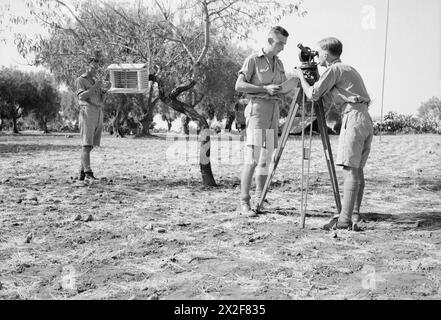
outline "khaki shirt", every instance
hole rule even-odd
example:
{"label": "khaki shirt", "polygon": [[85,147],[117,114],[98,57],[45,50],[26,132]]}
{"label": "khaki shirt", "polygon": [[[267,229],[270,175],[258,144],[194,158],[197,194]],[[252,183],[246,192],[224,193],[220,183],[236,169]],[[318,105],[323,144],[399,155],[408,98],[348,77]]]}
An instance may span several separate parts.
{"label": "khaki shirt", "polygon": [[368,94],[363,81],[359,73],[352,67],[343,63],[338,59],[328,67],[317,82],[310,88],[312,99],[315,101],[322,97],[325,104],[340,106],[346,105],[346,112],[351,109],[350,105],[361,104],[369,104],[371,100]]}
{"label": "khaki shirt", "polygon": [[[262,50],[247,57],[243,65],[238,74],[244,74],[246,82],[254,85],[263,86],[273,84],[280,84],[287,80],[283,64],[281,60],[275,55],[273,59],[273,69],[268,59],[265,55],[262,48]],[[265,93],[258,93],[254,94],[247,94],[247,98],[263,98],[273,100],[280,100],[280,97],[276,96],[271,96]]]}
{"label": "khaki shirt", "polygon": [[[75,84],[76,92],[77,96],[78,96],[82,93],[90,89],[94,84],[94,80],[87,77],[86,74],[82,75],[76,79]],[[104,96],[102,91],[100,87],[96,88],[90,92],[90,96],[87,100],[89,101],[83,100],[79,100],[79,105],[82,106],[89,105],[88,101],[96,105],[102,106],[103,100],[103,96]]]}

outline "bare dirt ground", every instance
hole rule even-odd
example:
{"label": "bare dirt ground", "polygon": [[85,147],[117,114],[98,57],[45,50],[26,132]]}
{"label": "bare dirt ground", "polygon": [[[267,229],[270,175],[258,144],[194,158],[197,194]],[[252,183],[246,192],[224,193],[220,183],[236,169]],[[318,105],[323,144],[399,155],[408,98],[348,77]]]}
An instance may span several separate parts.
{"label": "bare dirt ground", "polygon": [[[299,229],[300,185],[300,142],[297,137],[289,140],[269,195],[270,207],[256,219],[241,218],[236,210],[238,204],[241,142],[213,142],[213,169],[219,188],[202,188],[197,162],[196,143],[170,140],[163,137],[144,139],[116,139],[105,135],[101,148],[92,152],[92,163],[96,176],[104,179],[88,187],[70,179],[78,172],[79,136],[21,136],[2,135],[0,142],[0,299],[346,299],[441,299],[441,135],[393,136],[375,137],[371,156],[365,171],[366,189],[362,210],[365,215],[364,231],[357,233],[346,231],[326,232],[319,229],[336,210],[320,142],[314,137],[309,210],[305,229]],[[333,148],[337,146],[337,137],[331,137]],[[341,170],[338,174],[341,186]]]}

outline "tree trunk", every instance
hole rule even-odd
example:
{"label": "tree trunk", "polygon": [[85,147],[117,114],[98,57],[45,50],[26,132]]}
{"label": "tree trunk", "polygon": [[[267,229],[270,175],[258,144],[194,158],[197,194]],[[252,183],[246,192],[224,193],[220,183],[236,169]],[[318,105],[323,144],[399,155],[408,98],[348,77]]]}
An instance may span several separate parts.
{"label": "tree trunk", "polygon": [[189,126],[190,118],[188,116],[184,115],[183,116],[181,119],[182,124],[183,132],[185,135],[189,135]]}
{"label": "tree trunk", "polygon": [[150,136],[150,126],[153,121],[153,110],[156,103],[159,99],[155,99],[155,101],[153,101],[153,97],[154,87],[152,83],[149,83],[149,88],[150,86],[147,102],[147,106],[143,106],[141,110],[145,111],[140,121],[141,127],[139,131],[138,129],[138,136]]}
{"label": "tree trunk", "polygon": [[45,134],[48,134],[49,132],[47,125],[47,123],[48,122],[44,121],[43,126],[43,130]]}
{"label": "tree trunk", "polygon": [[149,136],[151,135],[149,129],[150,131],[150,126],[153,121],[152,116],[152,114],[150,114],[143,117],[140,122],[140,126],[138,131],[137,136]]}
{"label": "tree trunk", "polygon": [[116,113],[116,114],[112,121],[112,125],[114,134],[116,138],[123,138],[124,136],[124,134],[121,129],[120,124],[121,112],[118,110]]}
{"label": "tree trunk", "polygon": [[211,143],[208,124],[205,118],[201,115],[189,105],[178,100],[178,95],[192,88],[197,82],[193,80],[187,84],[177,87],[167,96],[164,93],[164,87],[161,80],[152,75],[152,81],[156,81],[158,85],[160,99],[166,104],[170,106],[177,111],[184,114],[188,121],[192,120],[197,121],[202,132],[201,138],[200,159],[200,167],[203,185],[212,187],[217,186],[211,167],[210,156]]}
{"label": "tree trunk", "polygon": [[122,138],[125,136],[121,126],[124,121],[125,117],[123,110],[125,110],[126,105],[127,101],[127,97],[124,95],[122,95],[119,104],[118,108],[116,112],[115,116],[112,121],[113,132],[114,132],[116,138]]}
{"label": "tree trunk", "polygon": [[42,130],[44,134],[48,134],[49,132],[47,125],[47,120],[45,118],[41,118],[39,122],[40,130]]}
{"label": "tree trunk", "polygon": [[17,123],[17,119],[16,116],[14,116],[12,117],[13,127],[13,133],[18,134],[19,132]]}
{"label": "tree trunk", "polygon": [[[168,131],[169,133],[172,127],[172,121],[170,119],[166,119],[168,128]],[[0,129],[1,131],[1,127]]]}
{"label": "tree trunk", "polygon": [[211,146],[210,131],[208,125],[201,130],[200,149],[200,167],[202,176],[203,186],[217,186],[213,176],[210,159]]}
{"label": "tree trunk", "polygon": [[200,166],[202,178],[203,185],[212,187],[217,186],[216,182],[213,176],[210,159],[211,144],[209,127],[206,119],[190,106],[176,99],[172,99],[170,104],[172,107],[174,109],[185,114],[185,117],[187,117],[189,123],[190,119],[197,122],[201,130],[200,143]]}
{"label": "tree trunk", "polygon": [[3,121],[4,121],[2,117],[0,117],[0,131],[4,130],[3,129]]}
{"label": "tree trunk", "polygon": [[228,112],[227,115],[227,119],[225,127],[225,131],[231,132],[232,126],[232,124],[235,118],[235,114],[230,112]]}

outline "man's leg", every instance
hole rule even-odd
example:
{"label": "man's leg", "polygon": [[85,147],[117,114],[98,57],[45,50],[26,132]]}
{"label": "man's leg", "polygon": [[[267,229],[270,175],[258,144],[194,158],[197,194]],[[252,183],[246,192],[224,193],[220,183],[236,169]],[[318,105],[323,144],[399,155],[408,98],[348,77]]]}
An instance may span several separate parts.
{"label": "man's leg", "polygon": [[82,157],[83,159],[83,154],[82,156],[83,151],[81,151],[80,162],[79,179],[79,180],[83,181],[85,179],[85,175],[83,163]]}
{"label": "man's leg", "polygon": [[359,178],[359,169],[345,166],[343,169],[344,182],[343,193],[343,198],[342,207],[338,221],[338,228],[345,228],[350,226],[355,203],[358,195],[360,179]]}
{"label": "man's leg", "polygon": [[93,146],[83,146],[82,151],[81,157],[82,167],[85,173],[86,172],[91,172],[90,157],[91,150],[93,149]]}
{"label": "man's leg", "polygon": [[373,136],[373,130],[371,125],[368,125],[367,126],[367,131],[370,131],[367,139],[364,144],[360,166],[358,171],[359,179],[359,188],[352,218],[352,222],[356,224],[361,220],[360,211],[361,204],[363,197],[365,185],[364,171],[363,169],[368,159],[370,152]]}
{"label": "man's leg", "polygon": [[267,164],[267,156],[268,152],[267,152],[266,148],[261,148],[261,152],[260,153],[255,176],[256,189],[255,196],[257,201],[260,197],[262,193],[268,174],[268,170],[269,164]]}
{"label": "man's leg", "polygon": [[265,147],[261,149],[257,168],[256,173],[256,194],[255,194],[257,202],[260,197],[263,191],[264,186],[268,176],[268,173],[274,151],[275,143],[275,134],[276,134],[274,129],[267,129],[265,136]]}
{"label": "man's leg", "polygon": [[357,195],[355,203],[353,212],[352,219],[353,224],[357,223],[361,220],[360,215],[360,210],[361,204],[363,197],[364,189],[365,185],[364,172],[363,168],[359,168],[358,171],[359,182],[359,186]]}
{"label": "man's leg", "polygon": [[[85,139],[84,117],[84,109],[82,106],[79,113],[79,123],[80,135],[83,142]],[[83,147],[82,147],[81,151],[80,162],[80,173],[79,180],[83,181],[85,178],[83,159],[83,152],[84,154]]]}
{"label": "man's leg", "polygon": [[244,213],[251,211],[250,202],[251,197],[250,196],[250,192],[251,184],[254,172],[257,165],[257,160],[260,153],[260,147],[256,146],[247,146],[245,153],[245,161],[242,172],[241,179],[241,206]]}

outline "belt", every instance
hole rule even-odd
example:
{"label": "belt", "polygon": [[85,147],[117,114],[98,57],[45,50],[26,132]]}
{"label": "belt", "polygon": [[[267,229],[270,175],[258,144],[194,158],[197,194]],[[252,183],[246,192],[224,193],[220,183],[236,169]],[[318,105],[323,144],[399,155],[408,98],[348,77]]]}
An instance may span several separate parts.
{"label": "belt", "polygon": [[87,103],[83,103],[78,105],[81,107],[93,107],[97,109],[102,109],[101,105],[100,107],[97,107],[93,105]]}
{"label": "belt", "polygon": [[247,97],[251,100],[250,101],[260,100],[271,101],[275,103],[281,102],[283,100],[279,98],[275,98],[270,96],[260,96],[258,97]]}

